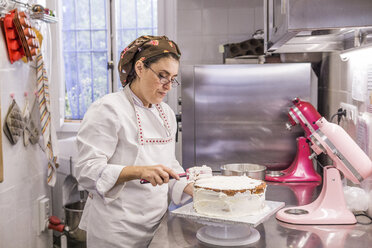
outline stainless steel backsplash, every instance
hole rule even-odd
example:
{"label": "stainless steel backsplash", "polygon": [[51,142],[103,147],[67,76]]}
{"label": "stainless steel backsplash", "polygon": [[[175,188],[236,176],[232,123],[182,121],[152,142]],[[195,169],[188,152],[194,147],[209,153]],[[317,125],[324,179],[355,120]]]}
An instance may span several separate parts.
{"label": "stainless steel backsplash", "polygon": [[292,104],[291,100],[296,97],[312,101],[316,107],[317,101],[317,79],[309,63],[296,63],[294,64],[265,64],[243,65],[206,65],[186,66],[181,68],[182,83],[182,163],[184,168],[206,164],[212,167],[213,171],[218,171],[221,165],[229,163],[254,163],[268,166],[271,169],[282,169],[288,167],[294,158],[296,150],[296,138],[302,135],[302,129],[298,127],[289,132],[285,127],[287,120],[287,111]]}

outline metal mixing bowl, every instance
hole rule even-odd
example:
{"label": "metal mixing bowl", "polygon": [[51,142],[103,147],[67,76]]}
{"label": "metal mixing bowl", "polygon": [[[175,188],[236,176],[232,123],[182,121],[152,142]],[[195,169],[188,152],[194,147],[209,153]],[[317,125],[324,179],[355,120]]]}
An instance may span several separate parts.
{"label": "metal mixing bowl", "polygon": [[247,176],[255,179],[264,180],[265,176],[266,166],[256,164],[242,163],[237,163],[233,164],[226,164],[221,166],[221,174],[225,176]]}
{"label": "metal mixing bowl", "polygon": [[284,175],[284,173],[280,171],[268,171],[267,170],[266,175],[273,177],[276,177]]}
{"label": "metal mixing bowl", "polygon": [[83,211],[85,205],[85,201],[79,201],[72,203],[64,206],[65,214],[65,223],[69,228],[69,236],[75,240],[81,242],[85,242],[86,240],[86,232],[78,227]]}

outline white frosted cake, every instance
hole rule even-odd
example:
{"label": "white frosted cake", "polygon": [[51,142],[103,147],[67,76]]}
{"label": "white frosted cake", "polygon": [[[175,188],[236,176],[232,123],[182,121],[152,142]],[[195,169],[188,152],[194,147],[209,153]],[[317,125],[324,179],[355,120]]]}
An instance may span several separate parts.
{"label": "white frosted cake", "polygon": [[207,178],[202,178],[196,181],[194,185],[193,202],[193,207],[197,213],[209,216],[224,217],[239,217],[249,215],[255,215],[261,213],[265,206],[265,197],[266,183],[263,181],[250,178],[246,176],[214,176]]}

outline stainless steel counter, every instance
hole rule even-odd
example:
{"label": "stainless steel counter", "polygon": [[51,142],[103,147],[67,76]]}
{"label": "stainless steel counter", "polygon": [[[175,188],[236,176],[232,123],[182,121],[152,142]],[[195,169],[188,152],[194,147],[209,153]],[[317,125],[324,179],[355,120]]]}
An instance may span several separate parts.
{"label": "stainless steel counter", "polygon": [[[255,228],[261,235],[260,240],[246,247],[271,247],[275,248],[288,247],[295,248],[304,247],[311,248],[330,247],[334,248],[347,247],[370,247],[372,243],[372,225],[363,225],[359,224],[353,225],[332,225],[328,226],[322,225],[292,225],[283,223],[276,220],[275,215],[272,215],[269,219]],[[190,219],[172,216],[168,213],[164,218],[149,247],[154,248],[200,247],[222,247],[202,243],[196,237],[196,233],[203,225]],[[266,200],[286,202],[286,206],[301,205],[307,204],[313,201],[317,197],[322,187],[315,183],[283,184],[275,184],[269,183],[266,195]]]}

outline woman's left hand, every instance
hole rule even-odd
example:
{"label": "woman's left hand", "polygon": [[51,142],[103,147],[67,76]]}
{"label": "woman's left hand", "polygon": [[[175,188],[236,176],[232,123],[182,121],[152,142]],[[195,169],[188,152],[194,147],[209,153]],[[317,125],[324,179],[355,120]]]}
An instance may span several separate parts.
{"label": "woman's left hand", "polygon": [[191,196],[193,196],[193,189],[194,183],[189,183],[189,185],[188,183],[186,187],[185,187],[183,192]]}

